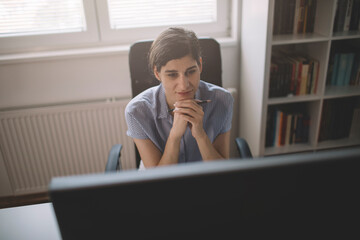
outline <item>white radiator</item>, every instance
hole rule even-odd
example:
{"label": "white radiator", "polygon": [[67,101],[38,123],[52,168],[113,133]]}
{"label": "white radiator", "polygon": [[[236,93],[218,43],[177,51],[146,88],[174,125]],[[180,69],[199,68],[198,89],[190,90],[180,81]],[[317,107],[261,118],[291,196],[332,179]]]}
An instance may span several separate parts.
{"label": "white radiator", "polygon": [[[122,168],[127,169],[135,169],[135,153],[133,140],[126,135],[127,126],[124,115],[125,107],[129,100],[120,100],[122,101],[79,104],[37,108],[0,112],[0,149],[14,195],[46,191],[51,177],[60,176],[104,172],[109,151],[112,145],[119,143],[123,144],[121,155]],[[234,142],[237,132],[237,89],[228,89],[235,99],[232,129],[231,134],[231,157],[236,157],[237,152]]]}
{"label": "white radiator", "polygon": [[120,101],[69,105],[0,112],[0,148],[12,188],[15,195],[19,194],[45,191],[52,177],[59,176],[104,172],[109,151],[112,145],[119,143],[123,144],[121,159],[123,168],[128,169],[135,168],[135,151],[132,139],[126,136],[126,124],[124,114],[125,107],[129,100]]}

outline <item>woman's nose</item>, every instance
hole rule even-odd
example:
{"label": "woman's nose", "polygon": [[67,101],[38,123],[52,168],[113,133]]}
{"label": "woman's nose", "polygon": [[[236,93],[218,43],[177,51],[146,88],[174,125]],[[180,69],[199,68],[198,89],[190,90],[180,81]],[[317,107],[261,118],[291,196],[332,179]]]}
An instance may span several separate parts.
{"label": "woman's nose", "polygon": [[184,74],[183,73],[180,77],[179,84],[182,88],[183,89],[187,89],[189,85],[189,78]]}

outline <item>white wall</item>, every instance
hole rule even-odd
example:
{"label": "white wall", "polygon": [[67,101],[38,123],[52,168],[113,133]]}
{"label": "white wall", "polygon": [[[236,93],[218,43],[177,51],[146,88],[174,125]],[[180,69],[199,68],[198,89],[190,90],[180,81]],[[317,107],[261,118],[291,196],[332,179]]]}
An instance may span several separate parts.
{"label": "white wall", "polygon": [[[114,48],[114,51],[105,47],[103,52],[101,49],[92,49],[89,54],[83,49],[78,50],[79,54],[71,53],[71,50],[63,51],[56,51],[55,55],[44,53],[40,53],[34,58],[26,54],[22,57],[15,56],[16,59],[4,60],[4,56],[0,56],[0,111],[12,109],[19,109],[27,107],[53,105],[76,102],[90,101],[111,98],[131,98],[131,86],[129,69],[128,64],[128,52],[126,48]],[[220,42],[221,46],[223,77],[223,88],[235,88],[239,93],[239,43],[235,39],[230,41]],[[6,172],[6,167],[0,148],[0,196],[12,195],[11,184]],[[238,102],[235,101],[234,123],[232,127],[232,137],[237,136],[238,131],[239,115]],[[239,40],[240,24],[238,21],[238,16],[234,14],[233,19],[233,36]],[[234,144],[231,150],[231,157],[237,157],[237,152]],[[235,8],[233,12],[241,12],[241,4],[235,4]]]}
{"label": "white wall", "polygon": [[[128,65],[128,51],[111,53],[101,53],[94,55],[86,56],[56,57],[42,59],[10,62],[11,63],[0,64],[0,109],[39,105],[57,104],[66,102],[83,101],[114,97],[127,98],[131,96],[131,87],[129,70]],[[237,58],[237,45],[222,47],[223,73],[223,84],[225,88],[232,87],[237,88],[238,74],[237,70],[239,65]]]}

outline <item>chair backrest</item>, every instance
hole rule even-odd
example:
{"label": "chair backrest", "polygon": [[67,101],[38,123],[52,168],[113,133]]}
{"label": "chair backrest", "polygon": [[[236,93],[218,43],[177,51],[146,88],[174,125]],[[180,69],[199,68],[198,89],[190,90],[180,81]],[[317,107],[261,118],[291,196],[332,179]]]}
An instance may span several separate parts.
{"label": "chair backrest", "polygon": [[247,142],[244,138],[237,137],[235,140],[236,145],[239,153],[239,159],[252,159],[253,157],[249,146]]}
{"label": "chair backrest", "polygon": [[[148,54],[153,40],[148,40],[146,41],[140,41],[136,42],[130,47],[129,56],[129,63],[130,73],[132,88],[132,97],[134,97],[143,91],[151,87],[158,85],[159,81],[155,77],[153,73],[148,66]],[[215,39],[211,38],[199,38],[199,42],[201,50],[201,54],[203,61],[203,67],[200,79],[205,81],[222,87],[222,71],[220,45]],[[138,169],[140,162],[140,156],[135,145],[136,153],[136,165]]]}

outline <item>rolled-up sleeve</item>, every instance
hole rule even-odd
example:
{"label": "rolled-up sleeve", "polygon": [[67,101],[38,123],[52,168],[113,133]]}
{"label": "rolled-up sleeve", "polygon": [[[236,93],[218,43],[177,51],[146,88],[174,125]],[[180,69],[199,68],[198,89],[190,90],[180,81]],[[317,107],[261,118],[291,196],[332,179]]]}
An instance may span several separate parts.
{"label": "rolled-up sleeve", "polygon": [[142,109],[141,105],[138,105],[133,102],[129,102],[125,110],[125,117],[127,124],[128,128],[127,131],[127,135],[130,137],[138,139],[147,139],[149,138],[146,133],[144,124],[147,124],[144,122],[140,122],[138,121],[146,119],[142,116],[139,116],[144,113],[145,109]]}

